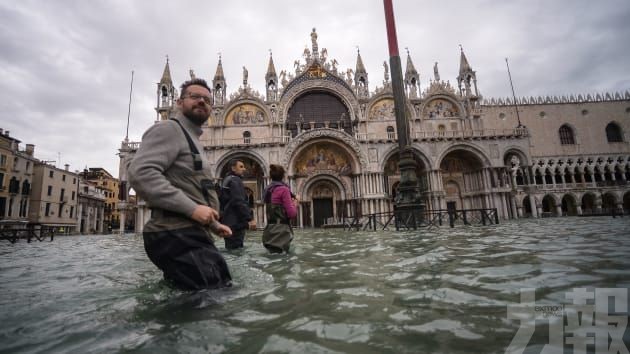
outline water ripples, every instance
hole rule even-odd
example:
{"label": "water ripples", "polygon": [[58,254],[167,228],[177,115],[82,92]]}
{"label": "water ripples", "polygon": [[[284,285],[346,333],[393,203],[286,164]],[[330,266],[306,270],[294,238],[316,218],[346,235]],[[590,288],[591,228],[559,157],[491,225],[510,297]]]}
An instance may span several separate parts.
{"label": "water ripples", "polygon": [[244,250],[224,253],[234,279],[233,288],[189,293],[169,288],[145,255],[140,236],[59,237],[53,242],[0,244],[0,352],[27,353],[81,352],[212,353],[414,353],[421,352],[474,353],[503,352],[518,329],[518,322],[507,321],[506,307],[519,301],[519,288],[537,288],[537,301],[564,302],[564,293],[575,287],[630,287],[630,240],[628,219],[590,218],[562,218],[517,221],[486,228],[446,228],[408,232],[344,232],[340,230],[298,230],[290,255],[270,255],[260,244],[260,233],[250,234]]}

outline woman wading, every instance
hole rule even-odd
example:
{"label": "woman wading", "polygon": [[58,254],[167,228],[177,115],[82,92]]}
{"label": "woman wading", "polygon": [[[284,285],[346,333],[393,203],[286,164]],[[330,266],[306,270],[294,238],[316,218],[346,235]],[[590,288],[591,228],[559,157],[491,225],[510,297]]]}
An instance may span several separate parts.
{"label": "woman wading", "polygon": [[285,171],[283,167],[279,165],[270,165],[270,176],[273,182],[264,190],[264,199],[266,206],[267,225],[264,230],[263,235],[263,245],[272,253],[277,253],[288,252],[293,235],[293,231],[290,224],[290,219],[296,218],[297,212],[298,199],[292,194],[288,185],[283,182]]}

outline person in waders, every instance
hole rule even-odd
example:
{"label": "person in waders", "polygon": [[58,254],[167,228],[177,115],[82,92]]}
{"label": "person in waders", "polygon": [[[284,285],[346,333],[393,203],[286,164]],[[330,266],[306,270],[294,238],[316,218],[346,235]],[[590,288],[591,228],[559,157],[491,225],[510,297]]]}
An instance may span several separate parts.
{"label": "person in waders", "polygon": [[151,218],[145,225],[143,234],[145,250],[149,258],[163,273],[165,279],[180,289],[195,290],[231,286],[231,276],[226,262],[215,246],[210,231],[221,237],[229,237],[233,234],[229,227],[218,222],[219,201],[215,191],[209,164],[200,153],[203,148],[198,138],[202,133],[201,127],[208,119],[212,106],[211,90],[203,79],[193,79],[182,84],[180,97],[177,101],[178,112],[175,118],[157,122],[144,133],[140,146],[128,167],[128,178],[130,185],[151,209]]}
{"label": "person in waders", "polygon": [[263,232],[262,242],[264,246],[272,253],[277,253],[288,252],[293,236],[293,231],[289,221],[297,216],[297,208],[299,201],[291,192],[289,186],[283,182],[285,171],[282,166],[272,164],[270,167],[270,176],[272,181],[266,188],[263,193],[266,210],[267,224]]}
{"label": "person in waders", "polygon": [[233,233],[232,237],[224,239],[226,249],[231,250],[243,248],[246,231],[248,229],[256,230],[256,223],[253,217],[253,213],[249,206],[248,198],[244,186],[242,179],[246,169],[244,162],[239,159],[232,159],[227,163],[230,169],[228,173],[224,178],[221,185],[221,221],[226,225],[230,227]]}

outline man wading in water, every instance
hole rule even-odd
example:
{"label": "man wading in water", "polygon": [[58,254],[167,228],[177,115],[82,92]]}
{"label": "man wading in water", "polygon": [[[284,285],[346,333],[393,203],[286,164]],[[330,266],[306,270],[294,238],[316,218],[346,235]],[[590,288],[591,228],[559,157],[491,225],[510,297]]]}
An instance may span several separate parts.
{"label": "man wading in water", "polygon": [[145,132],[140,146],[128,169],[128,177],[131,186],[151,209],[151,218],[144,228],[143,234],[145,250],[150,260],[163,271],[165,279],[180,288],[190,290],[231,286],[231,275],[224,259],[215,246],[209,230],[221,237],[231,237],[232,231],[229,227],[218,222],[219,202],[211,178],[209,166],[200,153],[203,149],[199,141],[202,131],[201,126],[207,120],[212,107],[211,90],[203,79],[194,79],[181,84],[181,97],[177,100],[178,114],[176,118],[158,122]]}

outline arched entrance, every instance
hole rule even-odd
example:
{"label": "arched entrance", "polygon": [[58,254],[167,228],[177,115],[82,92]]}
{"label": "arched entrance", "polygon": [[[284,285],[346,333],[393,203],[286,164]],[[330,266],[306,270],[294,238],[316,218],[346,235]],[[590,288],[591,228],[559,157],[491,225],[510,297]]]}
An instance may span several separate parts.
{"label": "arched entrance", "polygon": [[456,205],[459,209],[485,208],[489,207],[489,202],[484,193],[486,186],[486,179],[483,173],[483,164],[480,158],[474,153],[470,151],[462,149],[458,149],[452,151],[445,155],[440,164],[440,171],[442,178],[442,183],[445,193],[445,197],[447,205]]}
{"label": "arched entrance", "polygon": [[528,217],[532,217],[533,214],[529,196],[525,196],[523,200],[523,210],[524,216]]}
{"label": "arched entrance", "polygon": [[551,195],[545,195],[542,201],[542,207],[543,217],[548,216],[558,216],[556,212],[557,208],[556,207],[556,202],[553,196]]}
{"label": "arched entrance", "polygon": [[445,184],[444,188],[446,196],[446,204],[447,210],[454,210],[463,209],[461,191],[460,187],[456,181],[450,180]]}
{"label": "arched entrance", "polygon": [[617,203],[617,199],[615,195],[611,193],[606,193],[602,195],[602,212],[605,213],[609,213],[613,212],[616,208]]}
{"label": "arched entrance", "polygon": [[593,214],[595,211],[595,196],[591,193],[586,193],[582,198],[582,210],[583,214]]}
{"label": "arched entrance", "polygon": [[577,203],[575,199],[572,195],[568,194],[566,194],[562,199],[562,211],[564,215],[569,216],[576,216],[577,214]]}
{"label": "arched entrance", "polygon": [[311,196],[312,206],[312,226],[317,227],[322,227],[323,225],[336,223],[337,207],[342,198],[341,192],[335,184],[328,180],[319,180],[311,185],[311,186],[307,192],[307,194]]}
{"label": "arched entrance", "polygon": [[357,211],[358,203],[349,200],[349,192],[353,183],[352,176],[356,171],[358,163],[353,152],[345,144],[329,138],[318,138],[310,141],[298,150],[291,164],[292,175],[290,177],[294,182],[295,190],[301,201],[300,225],[307,227],[320,227],[325,224],[339,223],[342,218],[349,215],[351,210]]}

